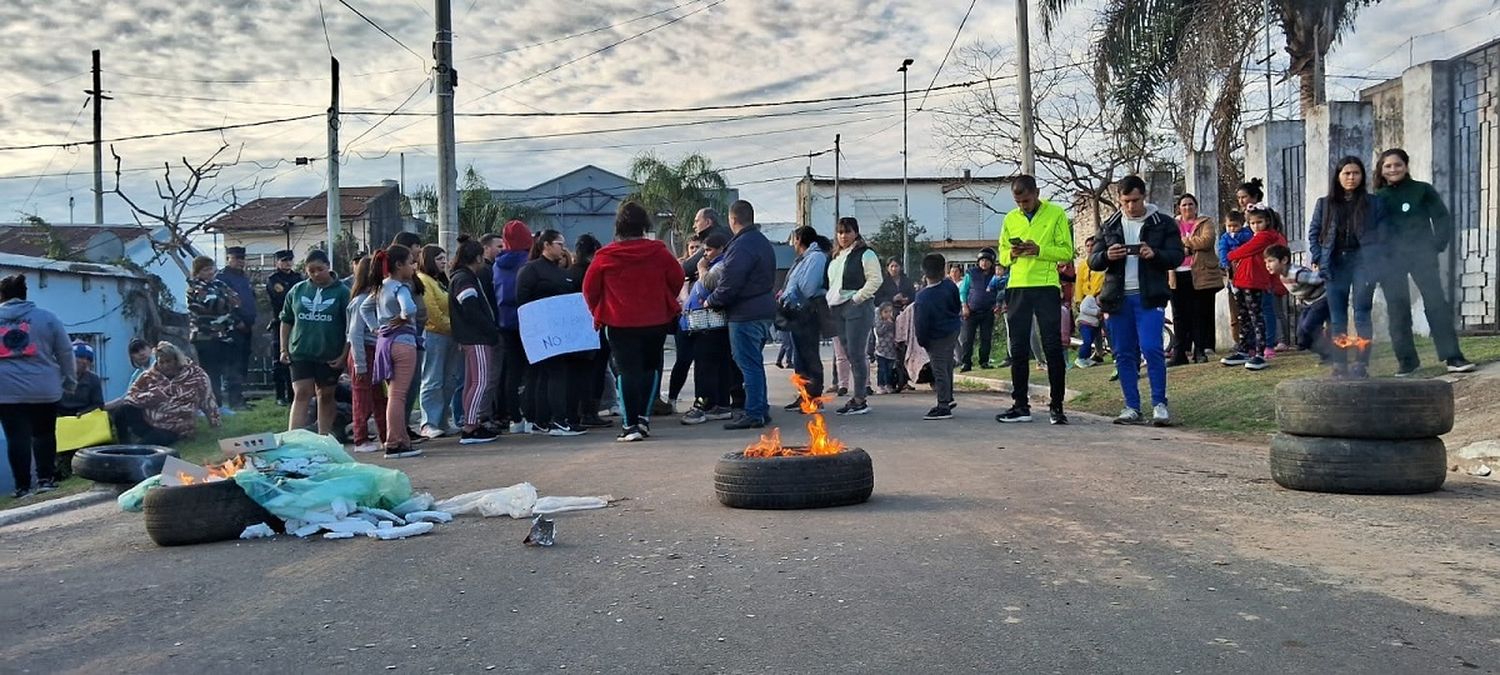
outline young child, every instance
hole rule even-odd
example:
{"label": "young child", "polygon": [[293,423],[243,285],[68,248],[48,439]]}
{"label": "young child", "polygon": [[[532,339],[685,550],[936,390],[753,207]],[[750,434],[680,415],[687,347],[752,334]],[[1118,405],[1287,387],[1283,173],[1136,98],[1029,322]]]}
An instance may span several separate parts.
{"label": "young child", "polygon": [[914,330],[917,344],[928,353],[933,381],[932,386],[937,398],[937,405],[924,416],[924,420],[944,420],[953,418],[952,409],[957,406],[953,396],[953,376],[956,357],[955,348],[962,323],[961,313],[962,307],[957,286],[950,279],[944,278],[945,260],[941,254],[929,253],[921,260],[925,286],[918,292],[915,305]]}
{"label": "young child", "polygon": [[896,328],[895,324],[896,312],[893,303],[888,302],[879,306],[875,330],[874,351],[877,364],[877,393],[882,394],[898,393],[894,375],[894,371],[898,354],[895,341]]}
{"label": "young child", "polygon": [[1227,255],[1240,245],[1249,241],[1253,234],[1245,225],[1245,217],[1243,212],[1235,210],[1230,212],[1223,217],[1224,232],[1220,235],[1217,247],[1221,267],[1225,273],[1228,289],[1227,298],[1229,313],[1230,333],[1237,338],[1240,333],[1239,310],[1235,295],[1235,289],[1233,279],[1234,267]]}
{"label": "young child", "polygon": [[1312,351],[1320,356],[1320,362],[1327,363],[1329,356],[1324,327],[1329,317],[1329,307],[1326,296],[1324,279],[1316,272],[1309,268],[1291,263],[1291,251],[1287,246],[1278,244],[1268,247],[1264,253],[1264,261],[1268,272],[1278,279],[1296,300],[1301,312],[1296,331],[1297,348]]}
{"label": "young child", "polygon": [[1265,250],[1273,245],[1286,243],[1278,232],[1280,220],[1275,211],[1262,205],[1251,206],[1246,216],[1253,235],[1248,241],[1235,247],[1227,255],[1234,268],[1233,281],[1235,300],[1238,308],[1240,332],[1237,350],[1220,361],[1225,366],[1243,365],[1247,370],[1258,371],[1270,366],[1263,356],[1267,346],[1267,328],[1263,310],[1263,297],[1277,282],[1267,270],[1262,260]]}

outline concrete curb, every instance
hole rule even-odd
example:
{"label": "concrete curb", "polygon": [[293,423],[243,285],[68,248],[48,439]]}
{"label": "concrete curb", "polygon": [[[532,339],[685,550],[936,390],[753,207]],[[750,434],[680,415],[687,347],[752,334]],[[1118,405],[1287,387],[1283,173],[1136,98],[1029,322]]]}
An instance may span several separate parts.
{"label": "concrete curb", "polygon": [[[1012,383],[1008,380],[1002,380],[955,373],[955,382],[983,386],[991,391],[1008,394],[1013,392]],[[1031,396],[1040,398],[1035,400],[1046,400],[1050,395],[1050,388],[1044,384],[1031,384],[1029,387]],[[1070,389],[1065,389],[1064,402],[1070,402],[1078,396],[1080,392]],[[1045,375],[1041,376],[1045,379]]]}
{"label": "concrete curb", "polygon": [[111,488],[96,488],[87,492],[20,507],[0,511],[0,528],[43,517],[115,500],[119,493]]}

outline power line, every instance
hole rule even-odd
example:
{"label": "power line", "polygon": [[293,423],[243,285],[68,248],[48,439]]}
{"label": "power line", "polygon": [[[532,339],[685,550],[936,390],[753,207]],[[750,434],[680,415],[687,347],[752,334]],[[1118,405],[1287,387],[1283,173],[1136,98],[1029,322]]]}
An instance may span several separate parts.
{"label": "power line", "polygon": [[1383,56],[1368,63],[1366,68],[1359,72],[1368,73],[1373,71],[1377,65],[1394,55],[1403,47],[1410,47],[1417,39],[1445,33],[1464,27],[1495,14],[1500,11],[1500,6],[1484,14],[1477,16],[1465,21],[1437,30],[1411,36],[1404,41],[1398,44]]}
{"label": "power line", "polygon": [[393,116],[399,113],[407,105],[411,103],[416,94],[431,83],[430,78],[418,84],[405,99],[395,108],[383,116],[372,125],[346,144],[342,154],[348,154],[355,144],[376,129]]}
{"label": "power line", "polygon": [[962,33],[964,27],[974,8],[978,0],[972,0],[955,33],[955,34],[929,84],[927,90],[925,90],[923,96],[916,109],[918,113],[922,110],[928,95],[945,65],[953,49]]}
{"label": "power line", "polygon": [[335,58],[327,25],[324,5],[322,0],[318,0],[318,7],[319,17],[323,34],[330,58]]}
{"label": "power line", "polygon": [[54,86],[81,76],[87,74],[87,72],[80,72],[49,82],[45,83],[29,89],[25,89],[8,95],[2,100],[8,100],[36,91],[44,89],[48,89]]}
{"label": "power line", "polygon": [[[321,113],[305,115],[210,127],[128,136],[102,140],[101,143],[114,143],[195,134],[216,132],[282,124],[313,119],[320,119],[325,116]],[[65,148],[83,145],[90,142],[78,142],[48,143],[12,146],[0,146],[0,152],[6,151],[29,150],[51,148]]]}
{"label": "power line", "polygon": [[[65,134],[64,139],[70,138],[83,112],[87,109],[91,99],[86,98],[77,113],[68,130]],[[42,181],[42,177],[38,177],[27,196],[22,202],[23,210],[32,199],[35,194],[37,189]],[[56,148],[49,158],[43,169],[43,174],[49,170],[57,155],[61,148]]]}
{"label": "power line", "polygon": [[379,24],[371,19],[358,9],[352,5],[346,0],[336,0],[341,4],[353,12],[371,26],[423,62],[424,66],[427,64],[425,57],[412,49],[385,29]]}
{"label": "power line", "polygon": [[316,108],[320,109],[327,107],[310,104],[270,101],[244,100],[160,93],[124,91],[111,91],[116,96],[136,96],[149,99],[166,99],[250,105],[276,106],[306,108]]}
{"label": "power line", "polygon": [[686,1],[659,11],[637,17],[620,22],[550,39],[509,48],[465,58],[459,61],[469,61],[507,54],[540,46],[548,45],[608,30],[658,16],[676,9],[703,1],[704,0],[686,0]]}

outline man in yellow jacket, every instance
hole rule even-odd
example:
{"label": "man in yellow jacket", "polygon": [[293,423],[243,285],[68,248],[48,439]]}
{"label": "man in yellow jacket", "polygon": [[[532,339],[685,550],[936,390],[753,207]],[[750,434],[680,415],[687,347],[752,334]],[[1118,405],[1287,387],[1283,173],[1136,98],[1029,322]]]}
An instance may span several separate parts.
{"label": "man in yellow jacket", "polygon": [[1063,306],[1058,265],[1072,259],[1074,254],[1071,225],[1062,207],[1041,199],[1035,177],[1021,174],[1011,185],[1017,207],[1005,216],[999,241],[1002,266],[1011,268],[1007,290],[1007,325],[1010,344],[1013,406],[995,417],[999,423],[1031,422],[1032,418],[1029,400],[1030,339],[1034,319],[1039,332],[1050,384],[1050,422],[1055,425],[1068,424],[1063,409],[1065,389],[1066,365],[1061,329]]}

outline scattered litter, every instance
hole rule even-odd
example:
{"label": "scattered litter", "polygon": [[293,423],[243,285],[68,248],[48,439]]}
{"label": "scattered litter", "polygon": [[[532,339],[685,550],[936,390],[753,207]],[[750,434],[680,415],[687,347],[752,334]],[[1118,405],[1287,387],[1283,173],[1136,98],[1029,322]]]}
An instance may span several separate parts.
{"label": "scattered litter", "polygon": [[343,539],[349,539],[357,536],[352,532],[345,532],[329,531],[331,532],[326,532],[322,535],[324,539],[332,540]]}
{"label": "scattered litter", "polygon": [[387,510],[377,508],[361,507],[359,511],[376,517],[383,521],[389,521],[398,524],[406,525],[406,520]]}
{"label": "scattered litter", "polygon": [[408,537],[425,534],[433,530],[435,526],[431,523],[423,522],[421,523],[414,523],[398,527],[381,528],[365,533],[370,537],[382,540],[404,539]]}
{"label": "scattered litter", "polygon": [[390,509],[391,512],[404,518],[413,512],[430,511],[436,501],[432,494],[428,493],[420,493]]}
{"label": "scattered litter", "polygon": [[522,543],[531,546],[551,547],[555,542],[555,521],[538,514],[533,521],[531,530]]}
{"label": "scattered litter", "polygon": [[1486,477],[1492,474],[1493,470],[1488,464],[1482,464],[1470,472],[1473,476]]}
{"label": "scattered litter", "polygon": [[408,522],[424,522],[445,523],[453,521],[453,515],[447,512],[422,510],[408,512],[404,516]]}
{"label": "scattered litter", "polygon": [[266,523],[262,522],[257,524],[246,527],[238,537],[243,540],[262,538],[270,538],[275,536],[275,531]]}
{"label": "scattered litter", "polygon": [[436,509],[457,515],[476,513],[488,517],[504,515],[517,519],[529,518],[536,515],[551,514],[572,511],[604,508],[615,499],[611,496],[581,497],[540,497],[532,484],[523,482],[509,487],[484,490],[462,494],[434,504]]}
{"label": "scattered litter", "polygon": [[532,514],[550,514],[571,511],[599,509],[608,507],[609,497],[548,497],[540,497],[532,508]]}
{"label": "scattered litter", "polygon": [[133,487],[120,494],[117,500],[117,504],[123,512],[142,512],[145,494],[149,489],[157,487],[161,484],[161,475],[150,477]]}
{"label": "scattered litter", "polygon": [[345,519],[336,522],[319,524],[321,528],[336,533],[363,534],[376,529],[376,526],[366,521],[358,519]]}

